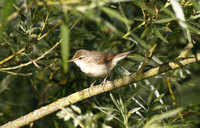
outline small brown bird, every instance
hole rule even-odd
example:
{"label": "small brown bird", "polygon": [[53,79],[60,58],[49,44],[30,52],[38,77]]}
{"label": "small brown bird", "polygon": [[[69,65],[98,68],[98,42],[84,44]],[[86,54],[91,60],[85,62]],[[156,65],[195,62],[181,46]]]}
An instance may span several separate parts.
{"label": "small brown bird", "polygon": [[84,49],[81,49],[76,52],[72,59],[67,62],[74,62],[79,68],[80,66],[81,71],[85,73],[87,75],[91,77],[104,77],[109,74],[112,69],[116,66],[118,62],[126,57],[130,54],[133,53],[137,52],[137,50],[134,50],[122,53],[106,53],[93,51],[89,51]]}

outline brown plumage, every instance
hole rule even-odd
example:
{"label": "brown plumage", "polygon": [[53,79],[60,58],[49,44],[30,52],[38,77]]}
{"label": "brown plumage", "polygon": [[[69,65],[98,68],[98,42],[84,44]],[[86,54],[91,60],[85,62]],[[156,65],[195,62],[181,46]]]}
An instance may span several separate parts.
{"label": "brown plumage", "polygon": [[78,65],[82,71],[89,76],[94,77],[103,77],[109,73],[116,65],[119,61],[123,59],[128,55],[137,51],[138,50],[134,50],[122,53],[106,53],[93,51],[89,51],[84,49],[81,49],[76,52],[72,59],[67,62],[72,62],[76,63],[77,67]]}

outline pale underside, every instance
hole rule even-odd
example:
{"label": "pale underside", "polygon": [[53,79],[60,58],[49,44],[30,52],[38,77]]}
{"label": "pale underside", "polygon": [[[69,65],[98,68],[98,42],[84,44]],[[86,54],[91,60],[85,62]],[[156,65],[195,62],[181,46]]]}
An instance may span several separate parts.
{"label": "pale underside", "polygon": [[125,58],[127,56],[124,56],[117,58],[113,60],[103,64],[98,64],[92,61],[88,60],[89,59],[91,58],[87,58],[87,63],[86,64],[84,60],[84,62],[81,60],[76,60],[75,62],[78,67],[80,67],[81,71],[85,73],[87,75],[91,77],[103,77],[110,73],[110,72],[116,65],[119,60],[120,62],[120,60]]}
{"label": "pale underside", "polygon": [[109,69],[109,65],[107,64],[103,65],[105,64],[99,64],[101,65],[92,63],[87,64],[89,63],[84,63],[81,61],[76,61],[76,63],[75,61],[76,65],[80,67],[81,71],[85,73],[87,75],[91,77],[103,77],[107,75],[107,73],[108,75],[110,71]]}

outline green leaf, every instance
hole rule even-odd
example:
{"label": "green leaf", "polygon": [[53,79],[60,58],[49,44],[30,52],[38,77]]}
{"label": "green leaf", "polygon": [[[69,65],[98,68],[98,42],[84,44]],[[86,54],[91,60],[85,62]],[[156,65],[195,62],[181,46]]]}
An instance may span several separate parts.
{"label": "green leaf", "polygon": [[162,114],[153,116],[148,122],[147,121],[144,127],[144,128],[148,128],[151,127],[156,123],[158,123],[159,124],[161,120],[174,116],[178,114],[178,112],[180,112],[185,108],[181,107],[183,108],[179,108],[168,111]]}
{"label": "green leaf", "polygon": [[200,10],[200,7],[198,2],[196,1],[198,0],[190,0],[190,1],[196,9]]}
{"label": "green leaf", "polygon": [[137,93],[135,93],[127,99],[124,104],[126,106],[127,106],[131,103],[132,103],[133,100],[131,99],[135,96],[136,96]]}
{"label": "green leaf", "polygon": [[189,43],[192,43],[191,34],[189,29],[187,27],[186,31],[187,35],[187,40],[188,38]]}
{"label": "green leaf", "polygon": [[[16,76],[14,76],[10,74],[7,75],[1,80],[0,85],[0,94],[4,91],[9,88],[8,85],[12,82],[15,77]],[[19,70],[15,72],[21,71]]]}
{"label": "green leaf", "polygon": [[136,112],[140,112],[138,111],[143,107],[139,107],[131,109],[128,113],[128,117],[132,116],[130,115]]}
{"label": "green leaf", "polygon": [[194,19],[193,20],[196,19],[200,18],[200,14],[196,14],[198,15],[191,15],[189,19],[192,19],[190,20]]}
{"label": "green leaf", "polygon": [[127,19],[127,18],[120,15],[119,13],[112,9],[105,7],[100,8],[111,17],[113,17],[125,23],[126,24],[130,24],[133,22],[131,20]]}
{"label": "green leaf", "polygon": [[149,35],[151,35],[151,33],[152,27],[150,26],[151,27],[147,27],[143,32],[141,35],[141,39],[144,39],[142,38],[147,37],[146,39],[148,40],[149,39]]}
{"label": "green leaf", "polygon": [[154,105],[151,109],[153,111],[159,110],[162,109],[170,107],[168,106],[170,105],[165,105],[161,104],[159,105],[158,104]]}
{"label": "green leaf", "polygon": [[111,92],[110,95],[111,99],[117,108],[119,111],[120,109],[120,108],[118,104],[112,94]]}
{"label": "green leaf", "polygon": [[150,48],[152,47],[143,40],[136,35],[137,34],[131,33],[131,36],[135,41],[137,45],[137,43],[148,49],[152,49]]}
{"label": "green leaf", "polygon": [[164,95],[165,94],[161,94],[160,96],[156,98],[153,102],[154,103],[158,102]]}
{"label": "green leaf", "polygon": [[150,14],[155,15],[156,15],[155,11],[153,11],[151,7],[146,4],[145,1],[137,0],[132,0],[133,4],[137,5],[139,8],[146,8],[144,9],[150,13]]}
{"label": "green leaf", "polygon": [[54,128],[59,128],[59,124],[55,119],[54,122]]}
{"label": "green leaf", "polygon": [[154,28],[153,26],[155,34],[163,41],[168,44],[170,43],[162,36],[162,35],[155,25],[154,24]]}
{"label": "green leaf", "polygon": [[152,23],[156,23],[159,24],[166,23],[167,23],[175,19],[173,18],[167,18],[165,19],[158,20]]}
{"label": "green leaf", "polygon": [[155,88],[154,90],[152,90],[148,98],[147,103],[149,107],[151,103],[154,96],[154,94],[156,90]]}
{"label": "green leaf", "polygon": [[70,39],[70,33],[69,33],[70,31],[68,27],[67,23],[63,22],[63,24],[61,26],[61,36],[62,40],[61,45],[61,55],[63,63],[63,67],[65,74],[68,70],[68,64],[70,49],[69,41]]}
{"label": "green leaf", "polygon": [[12,13],[14,8],[13,5],[13,0],[4,0],[4,3],[3,8],[1,12],[1,17],[0,32],[0,39],[1,39],[3,31],[4,31],[4,25],[6,24],[8,16]]}

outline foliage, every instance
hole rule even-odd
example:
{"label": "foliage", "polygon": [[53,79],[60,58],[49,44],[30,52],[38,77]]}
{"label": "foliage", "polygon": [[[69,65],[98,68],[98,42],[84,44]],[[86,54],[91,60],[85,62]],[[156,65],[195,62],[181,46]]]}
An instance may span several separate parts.
{"label": "foliage", "polygon": [[[185,57],[183,52],[189,50],[189,55],[199,53],[200,31],[200,14],[199,1],[191,0],[181,0],[178,2],[175,0],[165,1],[143,0],[95,0],[91,1],[69,0],[54,1],[48,0],[41,1],[31,0],[6,0],[0,1],[1,5],[0,13],[1,20],[0,29],[1,33],[0,40],[0,102],[0,125],[13,120],[38,108],[46,105],[70,94],[88,87],[97,78],[87,78],[74,63],[68,65],[67,60],[72,57],[76,50],[81,49],[117,53],[135,49],[139,52],[129,56],[127,60],[120,61],[118,65],[112,72],[109,79],[113,80],[120,77],[138,71],[142,65],[145,71],[152,67],[180,58]],[[175,127],[199,127],[200,123],[199,116],[200,102],[199,98],[200,66],[198,62],[197,63],[168,72],[160,74],[154,77],[111,91],[80,102],[68,108],[64,108],[59,112],[45,117],[30,124],[29,127],[113,127]],[[189,48],[185,49],[183,48],[189,44]],[[147,60],[144,66],[145,59]]]}

